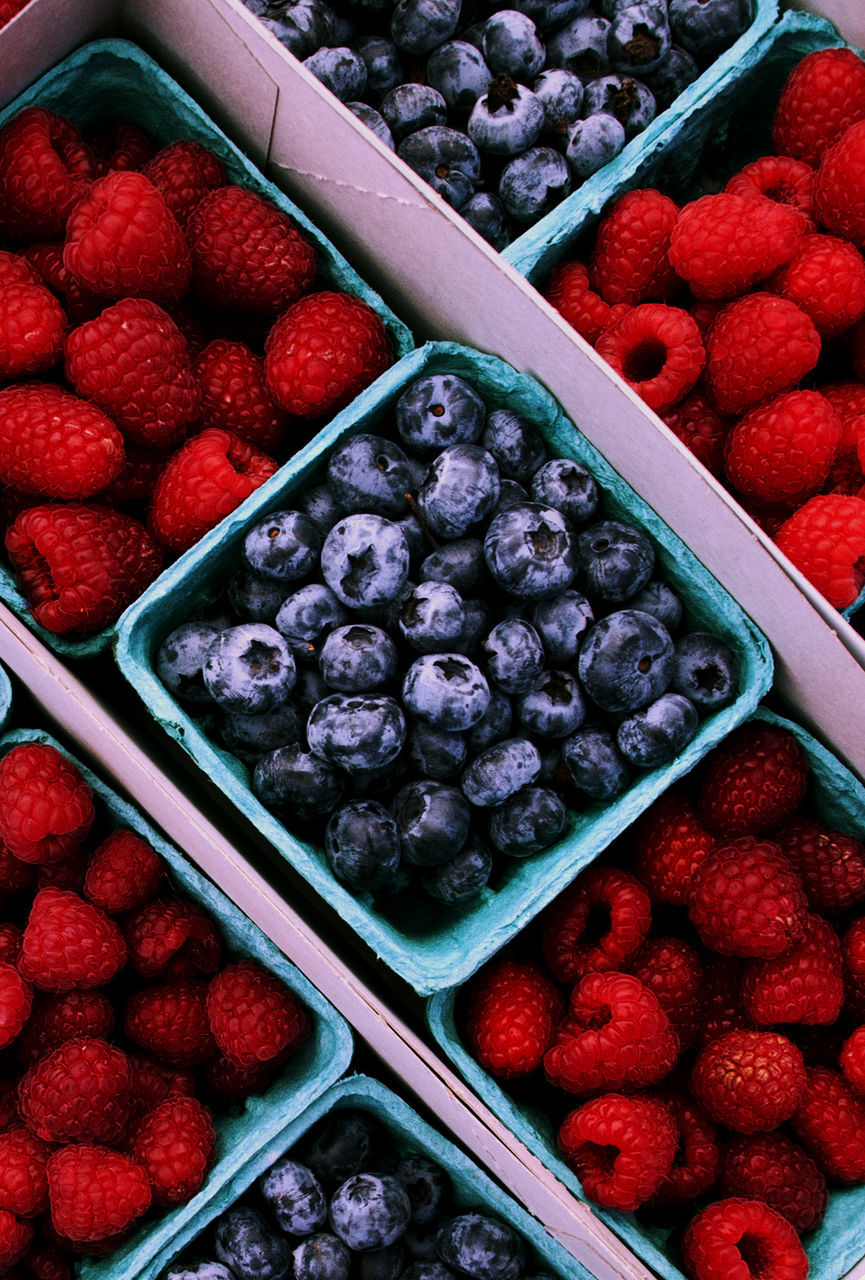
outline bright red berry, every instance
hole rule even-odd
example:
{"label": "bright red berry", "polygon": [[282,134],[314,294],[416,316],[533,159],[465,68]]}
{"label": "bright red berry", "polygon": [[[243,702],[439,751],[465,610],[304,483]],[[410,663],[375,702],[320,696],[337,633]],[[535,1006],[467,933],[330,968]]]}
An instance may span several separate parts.
{"label": "bright red berry", "polygon": [[24,1125],[16,1124],[0,1133],[0,1208],[25,1218],[32,1217],[43,1212],[48,1206],[48,1191],[45,1166],[52,1149]]}
{"label": "bright red berry", "polygon": [[839,1064],[845,1080],[856,1093],[860,1095],[865,1094],[865,1026],[858,1026],[845,1040],[839,1056]]}
{"label": "bright red berry", "polygon": [[128,1037],[147,1053],[172,1066],[189,1067],[200,1064],[215,1052],[216,1044],[210,1026],[207,1010],[207,982],[203,980],[183,980],[150,985],[128,997],[124,1014],[124,1028]]}
{"label": "bright red berry", "polygon": [[272,1060],[298,1047],[308,1039],[311,1027],[309,1014],[298,998],[279,977],[254,960],[241,960],[227,965],[212,978],[207,989],[207,1013],[214,1038],[220,1050],[237,1066],[246,1067]]}
{"label": "bright red berry", "polygon": [[808,1071],[806,1089],[791,1122],[793,1130],[827,1176],[842,1183],[858,1183],[865,1180],[865,1099],[853,1091],[840,1073],[829,1068],[816,1067]]}
{"label": "bright red berry", "polygon": [[114,1011],[111,1002],[102,991],[77,988],[60,994],[38,993],[29,1019],[15,1046],[17,1056],[25,1068],[66,1040],[81,1035],[108,1040],[114,1027]]}
{"label": "bright red berry", "polygon": [[55,384],[32,382],[17,384],[0,389],[0,478],[6,484],[44,499],[85,499],[97,493],[117,477],[124,461],[123,437],[111,419],[99,408]]}
{"label": "bright red berry", "polygon": [[92,853],[87,867],[83,889],[85,897],[109,914],[129,911],[141,906],[156,894],[165,873],[165,862],[149,842],[131,829],[119,827],[111,832]]}
{"label": "bright red berry", "polygon": [[602,1207],[630,1211],[637,1209],[656,1191],[671,1168],[679,1137],[678,1127],[669,1109],[661,1102],[646,1096],[605,1093],[584,1103],[567,1115],[558,1133],[557,1144],[566,1162],[577,1175],[587,1196]]}
{"label": "bright red berry", "polygon": [[544,295],[549,302],[576,331],[590,343],[594,344],[613,319],[613,309],[600,295],[591,288],[588,267],[582,261],[572,261],[556,266],[551,273]]}
{"label": "bright red berry", "polygon": [[598,354],[631,385],[650,408],[662,413],[679,402],[696,384],[705,363],[705,351],[698,325],[686,310],[661,303],[646,303],[638,305],[602,333],[595,344]]}
{"label": "bright red berry", "polygon": [[180,139],[161,148],[142,166],[142,172],[162,194],[168,207],[181,226],[185,226],[196,205],[211,190],[226,184],[227,180],[222,163],[210,149],[194,139]]}
{"label": "bright red berry", "polygon": [[851,48],[837,47],[817,50],[806,55],[793,67],[784,85],[776,109],[772,127],[772,142],[776,152],[816,165],[828,146],[836,141],[853,122],[865,118],[865,64]]}
{"label": "bright red berry", "polygon": [[728,303],[718,315],[706,340],[705,384],[721,414],[742,414],[771,398],[794,387],[816,365],[821,349],[820,337],[810,317],[792,301],[769,292],[758,291]]}
{"label": "bright red berry", "polygon": [[836,236],[816,234],[803,237],[799,251],[773,278],[770,284],[776,292],[794,303],[809,316],[821,337],[834,337],[850,328],[865,314],[865,260],[854,245]]}
{"label": "bright red berry", "polygon": [[801,815],[795,815],[773,830],[772,837],[799,874],[813,911],[828,913],[845,910],[865,899],[865,844],[854,836],[834,829],[816,819]]}
{"label": "bright red berry", "polygon": [[821,494],[812,497],[782,524],[775,537],[776,546],[836,609],[846,608],[856,600],[865,581],[865,498],[840,494]]}
{"label": "bright red berry", "polygon": [[627,964],[627,969],[655,994],[677,1034],[682,1049],[694,1043],[700,1016],[700,998],[703,979],[703,967],[695,949],[682,939],[674,936],[649,937]]}
{"label": "bright red berry", "polygon": [[699,1212],[686,1229],[681,1246],[684,1270],[690,1280],[730,1280],[754,1276],[756,1266],[761,1280],[807,1280],[809,1262],[795,1229],[782,1215],[760,1200],[734,1197],[716,1202]]}
{"label": "bright red berry", "polygon": [[738,1132],[749,1133],[768,1131],[791,1118],[804,1097],[806,1088],[806,1070],[801,1052],[788,1038],[776,1032],[744,1030],[728,1031],[700,1050],[694,1063],[690,1079],[691,1092],[714,1120]]}
{"label": "bright red berry", "polygon": [[827,1199],[826,1177],[805,1150],[781,1131],[749,1135],[731,1135],[723,1151],[720,1176],[720,1188],[724,1195],[762,1201],[784,1216],[799,1233],[813,1229],[822,1221]]}
{"label": "bright red berry", "polygon": [[32,1130],[46,1142],[91,1141],[114,1144],[124,1135],[132,1114],[132,1073],[124,1052],[103,1039],[87,1036],[76,1036],[63,1042],[33,1064],[24,1075],[19,1086],[19,1107],[23,1118]]}
{"label": "bright red berry", "polygon": [[0,251],[0,381],[47,371],[59,360],[68,323],[65,312],[54,294],[46,287],[39,272],[23,257],[7,251]]}
{"label": "bright red berry", "polygon": [[213,1161],[215,1135],[212,1117],[207,1107],[194,1098],[175,1094],[167,1097],[137,1122],[129,1144],[129,1153],[144,1169],[150,1181],[154,1203],[161,1205],[185,1204],[201,1187]]}
{"label": "bright red berry", "polygon": [[764,502],[794,504],[811,496],[826,480],[838,449],[841,436],[840,423],[831,406],[818,391],[794,390],[782,394],[750,410],[732,429],[725,443],[725,471],[729,483],[745,496]]}
{"label": "bright red berry", "polygon": [[703,196],[685,206],[679,213],[670,241],[669,260],[674,269],[690,286],[696,297],[706,299],[731,298],[743,293],[768,277],[791,258],[799,246],[807,222],[797,210],[767,199],[747,197],[722,192]]}
{"label": "bright red berry", "polygon": [[702,863],[693,876],[688,907],[690,920],[705,945],[723,955],[768,959],[778,956],[802,936],[807,914],[807,899],[798,876],[775,844],[768,840],[743,835],[718,845]]}
{"label": "bright red berry", "polygon": [[704,1110],[688,1094],[672,1091],[662,1091],[652,1095],[669,1109],[678,1129],[678,1139],[673,1164],[649,1200],[650,1208],[683,1204],[701,1195],[713,1185],[718,1175],[720,1160],[719,1140],[716,1127]]}
{"label": "bright red berry", "polygon": [[671,233],[678,215],[678,208],[670,197],[655,189],[646,188],[631,191],[620,197],[600,221],[589,267],[593,287],[610,304],[623,303],[634,304],[667,298],[675,287],[676,277],[667,259]]}
{"label": "bright red berry", "polygon": [[722,836],[758,834],[778,824],[794,812],[805,797],[809,775],[808,758],[796,738],[786,727],[755,721],[738,727],[707,757],[698,791],[698,811],[706,827]]}
{"label": "bright red berry", "polygon": [[9,1275],[14,1264],[22,1259],[34,1237],[34,1225],[28,1221],[19,1218],[7,1210],[0,1208],[0,1267],[5,1275]]}
{"label": "bright red berry", "polygon": [[177,979],[194,977],[215,972],[219,965],[222,947],[218,932],[208,912],[197,902],[177,896],[165,896],[153,899],[131,913],[123,923],[130,965],[140,975],[147,978],[159,977]]}
{"label": "bright red berry", "polygon": [[618,969],[634,955],[646,936],[651,920],[651,905],[648,893],[632,874],[619,868],[592,866],[578,876],[571,885],[546,909],[541,918],[542,939],[541,944],[545,964],[555,978],[571,987],[587,973]]}
{"label": "bright red berry", "polygon": [[798,210],[812,227],[814,223],[813,177],[815,172],[810,165],[786,155],[768,155],[748,163],[728,180],[725,190],[729,193],[749,198],[764,197]]}
{"label": "bright red berry", "polygon": [[554,1026],[563,1012],[561,999],[553,983],[540,967],[533,962],[502,959],[493,962],[472,981],[467,994],[466,1029],[467,1041],[479,1063],[494,1076],[505,1079],[529,1075],[539,1067],[551,1040]]}
{"label": "bright red berry", "polygon": [[75,764],[50,743],[34,741],[16,744],[0,761],[0,835],[7,849],[21,860],[30,863],[56,862],[75,852],[79,848],[92,827],[95,815],[92,789]]}
{"label": "bright red berry", "polygon": [[71,891],[49,887],[39,891],[34,900],[23,935],[19,966],[20,972],[42,991],[64,992],[76,988],[92,989],[104,986],[120,971],[126,961],[126,947],[120,930],[109,917]]}
{"label": "bright red berry", "polygon": [[91,150],[84,144],[78,129],[65,117],[41,107],[28,107],[17,113],[0,131],[0,230],[11,239],[29,240],[62,235],[68,214],[88,189],[96,173],[96,165]]}
{"label": "bright red berry", "polygon": [[838,1019],[843,999],[843,969],[840,942],[832,926],[820,916],[807,915],[802,936],[790,949],[773,959],[753,961],[746,966],[742,984],[742,1001],[748,1015],[758,1026],[799,1023],[810,1025],[830,1025]]}
{"label": "bright red berry", "polygon": [[823,155],[814,180],[814,195],[816,208],[820,222],[827,231],[853,243],[860,248],[865,248],[865,214],[862,209],[865,204],[865,119],[860,118],[859,123],[852,124]]}
{"label": "bright red berry", "polygon": [[713,475],[721,477],[723,473],[725,440],[729,432],[729,425],[720,415],[705,392],[699,386],[660,416],[676,436]]}
{"label": "bright red berry", "polygon": [[232,431],[242,439],[268,452],[279,445],[289,428],[290,418],[274,401],[266,386],[263,360],[243,342],[216,338],[199,353],[194,363],[195,373],[202,390],[201,418],[210,425]]}
{"label": "bright red berry", "polygon": [[31,984],[22,977],[13,963],[0,960],[0,1049],[6,1048],[18,1037],[30,1014],[33,1000],[33,992]]}
{"label": "bright red berry", "polygon": [[93,318],[108,305],[110,300],[81,286],[63,264],[63,241],[44,241],[25,245],[20,253],[37,271],[42,279],[53,293],[60,295],[64,311],[70,322],[76,324]]}
{"label": "bright red berry", "polygon": [[649,807],[635,825],[634,851],[632,864],[634,873],[643,882],[653,901],[687,905],[692,875],[717,843],[716,837],[707,830],[698,817],[693,801],[680,790],[672,789],[664,794]]}
{"label": "bright red berry", "polygon": [[47,1162],[46,1170],[48,1181],[52,1225],[61,1236],[77,1244],[102,1241],[120,1235],[145,1213],[151,1202],[150,1184],[144,1169],[131,1157],[102,1145],[86,1143],[70,1143],[53,1154]]}

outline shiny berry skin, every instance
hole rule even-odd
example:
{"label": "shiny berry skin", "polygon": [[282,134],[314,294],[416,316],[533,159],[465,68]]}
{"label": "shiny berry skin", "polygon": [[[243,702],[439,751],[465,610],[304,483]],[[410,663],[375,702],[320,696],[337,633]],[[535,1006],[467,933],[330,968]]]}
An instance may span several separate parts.
{"label": "shiny berry skin", "polygon": [[751,962],[746,968],[741,987],[743,1005],[750,1018],[759,1026],[794,1023],[809,1025],[829,1025],[835,1022],[840,1012],[844,993],[842,960],[840,942],[832,926],[819,916],[808,914],[801,938],[777,958]]}
{"label": "shiny berry skin", "polygon": [[18,1037],[30,1014],[33,1000],[32,986],[19,974],[14,964],[0,961],[0,1048],[5,1048]]}
{"label": "shiny berry skin", "polygon": [[630,712],[646,706],[668,688],[674,670],[674,649],[672,640],[664,625],[651,615],[630,609],[622,609],[606,615],[590,627],[584,638],[578,658],[578,673],[585,690],[591,700],[605,711]]}
{"label": "shiny berry skin", "polygon": [[242,1067],[269,1061],[299,1046],[308,1038],[310,1031],[309,1015],[294,993],[275,975],[253,960],[243,960],[227,965],[211,980],[207,992],[207,1014],[217,1044],[229,1060]]}
{"label": "shiny berry skin", "polygon": [[13,1213],[20,1217],[29,1218],[44,1211],[48,1206],[48,1192],[45,1166],[52,1149],[23,1124],[15,1123],[0,1134],[0,1209]]}
{"label": "shiny berry skin", "polygon": [[221,162],[216,155],[201,143],[192,139],[180,139],[159,149],[142,167],[142,172],[161,193],[174,216],[184,226],[198,203],[210,190],[225,185],[227,179]]}
{"label": "shiny berry skin", "polygon": [[827,1199],[826,1178],[815,1162],[800,1145],[781,1132],[751,1135],[731,1135],[724,1148],[721,1164],[719,1189],[724,1196],[734,1196],[763,1201],[785,1217],[799,1233],[813,1229],[822,1221]]}
{"label": "shiny berry skin", "polygon": [[[586,870],[546,909],[541,918],[543,958],[548,968],[556,980],[572,986],[587,973],[607,971],[624,967],[644,941],[651,921],[650,899],[642,885],[627,871],[618,868],[594,866]],[[593,916],[605,920],[609,918],[609,927],[598,936],[590,924]]]}
{"label": "shiny berry skin", "polygon": [[87,191],[97,172],[95,158],[76,127],[63,116],[42,107],[30,107],[16,113],[0,131],[0,200],[3,208],[0,224],[3,234],[18,239],[61,237],[67,218],[76,204]]}
{"label": "shiny berry skin", "polygon": [[667,261],[670,237],[678,212],[674,200],[657,190],[649,188],[632,191],[619,198],[599,223],[589,267],[592,286],[608,304],[627,303],[634,305],[649,300],[659,300],[668,296],[675,282],[675,276]]}
{"label": "shiny berry skin", "polygon": [[841,137],[850,125],[865,118],[865,64],[853,49],[843,47],[814,50],[796,63],[786,80],[776,107],[772,128],[772,140],[775,151],[816,166],[829,146]]}
{"label": "shiny berry skin", "polygon": [[327,862],[337,879],[348,886],[353,892],[374,892],[388,883],[399,865],[401,852],[399,834],[394,818],[379,802],[371,800],[355,800],[342,805],[331,815],[324,832],[324,849]]}
{"label": "shiny berry skin", "polygon": [[697,807],[701,820],[714,833],[725,836],[759,834],[793,814],[804,799],[808,785],[809,767],[807,756],[794,735],[785,727],[763,722],[755,722],[738,727],[707,758],[698,787]]}
{"label": "shiny berry skin", "polygon": [[213,1161],[215,1136],[211,1114],[207,1108],[195,1098],[174,1095],[167,1097],[137,1122],[131,1136],[129,1152],[146,1171],[152,1188],[154,1203],[160,1205],[185,1204],[201,1187]]}
{"label": "shiny berry skin", "polygon": [[525,1248],[523,1240],[511,1226],[504,1222],[481,1213],[469,1212],[448,1219],[440,1226],[436,1235],[436,1249],[439,1257],[458,1274],[468,1274],[476,1280],[518,1280],[525,1260]]}
{"label": "shiny berry skin", "polygon": [[510,508],[493,517],[484,535],[484,553],[489,571],[498,586],[519,600],[533,601],[550,597],[571,585],[577,569],[577,555],[574,534],[569,523],[555,508],[536,503],[525,503]]}
{"label": "shiny berry skin", "polygon": [[679,1138],[678,1126],[664,1103],[647,1096],[604,1093],[584,1103],[566,1116],[557,1136],[557,1144],[566,1162],[577,1175],[587,1196],[602,1207],[630,1211],[635,1210],[655,1193],[671,1169]]}
{"label": "shiny berry skin", "polygon": [[19,1104],[22,1116],[33,1131],[46,1142],[92,1141],[116,1145],[125,1132],[132,1114],[132,1074],[125,1052],[97,1037],[77,1036],[65,1041],[35,1062],[24,1075],[19,1085]]}
{"label": "shiny berry skin", "polygon": [[775,537],[776,546],[798,568],[835,608],[843,609],[853,604],[861,590],[865,577],[861,566],[865,552],[865,499],[843,494],[818,494],[807,501],[780,526]]}
{"label": "shiny berry skin", "polygon": [[51,744],[35,741],[17,744],[0,760],[0,837],[9,851],[23,861],[33,863],[56,862],[78,849],[92,826],[95,815],[92,789],[76,765]]}
{"label": "shiny berry skin", "polygon": [[719,313],[706,339],[705,383],[718,410],[725,415],[742,415],[759,404],[795,387],[816,365],[821,349],[820,336],[810,316],[791,299],[763,291],[757,291],[729,303]]}
{"label": "shiny berry skin", "polygon": [[417,453],[428,455],[450,445],[477,441],[485,427],[486,407],[481,397],[470,383],[456,374],[427,374],[412,381],[402,393],[395,406],[395,417],[397,432],[404,445]]}
{"label": "shiny berry skin", "polygon": [[0,376],[3,380],[48,371],[61,356],[68,323],[64,309],[51,290],[47,288],[39,271],[24,258],[7,251],[0,251],[0,281],[2,285],[2,298],[0,302],[0,335],[3,341],[0,356]]}
{"label": "shiny berry skin", "polygon": [[752,409],[734,425],[725,443],[725,471],[727,479],[741,494],[759,501],[791,504],[807,498],[817,490],[826,478],[837,453],[841,436],[841,425],[830,404],[817,391],[795,390],[779,395]]}
{"label": "shiny berry skin", "polygon": [[498,1079],[510,1079],[530,1075],[540,1066],[551,1040],[555,1023],[562,1011],[561,999],[551,979],[533,962],[502,959],[493,962],[469,985],[467,993],[466,1032],[468,1044],[481,1066]]}
{"label": "shiny berry skin", "polygon": [[350,1250],[365,1252],[384,1248],[398,1240],[407,1227],[411,1214],[411,1204],[404,1188],[393,1176],[361,1172],[350,1178],[339,1187],[331,1199],[329,1209],[329,1221],[332,1229]]}
{"label": "shiny berry skin", "polygon": [[767,839],[743,836],[718,844],[703,860],[692,876],[688,903],[689,917],[705,945],[722,954],[759,959],[771,959],[780,955],[802,936],[807,916],[807,899],[798,876],[775,844]]}
{"label": "shiny berry skin", "polygon": [[718,1130],[706,1113],[688,1094],[662,1089],[652,1095],[667,1107],[678,1128],[678,1143],[672,1165],[651,1197],[649,1203],[651,1207],[679,1206],[692,1201],[714,1185],[718,1176],[721,1154]]}
{"label": "shiny berry skin", "polygon": [[613,309],[598,292],[591,289],[588,266],[579,260],[556,265],[551,273],[544,293],[545,297],[570,325],[593,345],[613,321]]}
{"label": "shiny berry skin", "polygon": [[748,1259],[757,1255],[761,1258],[760,1273],[767,1280],[805,1280],[808,1274],[809,1262],[795,1229],[785,1218],[760,1200],[735,1197],[719,1201],[702,1210],[688,1225],[681,1244],[684,1268],[689,1280],[719,1280],[728,1275],[751,1273]]}
{"label": "shiny berry skin", "polygon": [[123,1020],[125,1033],[134,1043],[161,1062],[171,1066],[186,1067],[197,1066],[213,1055],[217,1047],[210,1025],[206,1004],[207,982],[202,979],[152,983],[132,994],[126,1001]]}
{"label": "shiny berry skin", "polygon": [[766,278],[790,259],[797,250],[804,230],[802,215],[790,207],[777,204],[767,199],[752,199],[724,192],[703,196],[685,206],[680,212],[671,235],[669,257],[670,265],[690,286],[695,296],[704,299],[722,299],[737,296]]}
{"label": "shiny berry skin", "polygon": [[816,1067],[808,1071],[806,1089],[791,1123],[794,1132],[827,1176],[840,1183],[860,1183],[865,1177],[865,1099],[851,1088],[840,1072],[829,1068]]}
{"label": "shiny berry skin", "polygon": [[126,947],[118,926],[99,909],[87,903],[72,891],[47,887],[37,892],[24,932],[18,965],[21,973],[41,990],[63,992],[78,987],[89,989],[104,986],[125,965]]}
{"label": "shiny berry skin", "polygon": [[77,1244],[86,1244],[119,1235],[145,1212],[151,1203],[150,1186],[144,1170],[130,1157],[97,1144],[71,1143],[52,1154],[46,1166],[49,1188],[52,1224],[58,1233]]}
{"label": "shiny berry skin", "polygon": [[689,1079],[691,1092],[717,1122],[741,1133],[766,1132],[791,1119],[802,1102],[806,1089],[806,1071],[801,1053],[786,1036],[770,1031],[732,1030],[722,1035],[699,1051]]}
{"label": "shiny berry skin", "polygon": [[557,793],[547,786],[527,785],[515,792],[505,801],[491,811],[488,830],[490,841],[496,849],[510,857],[528,857],[550,847],[564,835],[568,824],[567,810]]}
{"label": "shiny berry skin", "polygon": [[852,327],[865,314],[865,261],[857,248],[847,240],[834,236],[816,234],[803,237],[799,251],[772,281],[776,292],[797,304],[810,318],[822,338],[832,338]]}
{"label": "shiny berry skin", "polygon": [[290,425],[288,415],[276,405],[265,384],[263,359],[243,342],[229,339],[213,339],[194,358],[194,371],[201,388],[201,416],[207,423],[233,432],[242,439],[266,452],[270,452],[279,446],[288,432]]}
{"label": "shiny berry skin", "polygon": [[87,499],[117,478],[125,457],[123,438],[115,424],[101,409],[57,385],[29,381],[0,389],[0,476],[5,484],[43,499]]}
{"label": "shiny berry skin", "polygon": [[596,340],[595,349],[633,388],[649,407],[659,412],[666,412],[692,390],[702,372],[706,356],[698,325],[686,310],[661,303],[640,303],[604,331]]}
{"label": "shiny berry skin", "polygon": [[140,906],[155,894],[164,874],[166,864],[150,843],[133,830],[120,827],[110,833],[96,848],[89,859],[84,884],[84,896],[96,906],[110,913],[128,911]]}

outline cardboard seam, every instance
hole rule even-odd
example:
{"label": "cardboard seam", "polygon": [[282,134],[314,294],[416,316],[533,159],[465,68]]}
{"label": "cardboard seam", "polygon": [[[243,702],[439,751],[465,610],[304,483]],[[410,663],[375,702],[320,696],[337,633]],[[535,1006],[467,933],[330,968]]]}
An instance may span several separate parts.
{"label": "cardboard seam", "polygon": [[315,170],[301,169],[273,159],[270,164],[274,170],[293,179],[311,180],[321,185],[326,185],[334,188],[354,191],[402,206],[418,209],[428,209],[432,212],[437,212],[423,200],[409,200],[395,194],[364,186],[358,186],[356,183],[338,179],[329,174]]}

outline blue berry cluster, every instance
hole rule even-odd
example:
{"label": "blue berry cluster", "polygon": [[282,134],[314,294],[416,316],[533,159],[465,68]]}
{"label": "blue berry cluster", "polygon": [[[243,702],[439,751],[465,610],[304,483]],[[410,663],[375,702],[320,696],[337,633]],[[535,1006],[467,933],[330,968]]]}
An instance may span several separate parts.
{"label": "blue berry cluster", "polygon": [[400,1151],[374,1115],[361,1109],[340,1109],[320,1121],[297,1149],[280,1158],[261,1176],[249,1194],[217,1219],[207,1237],[196,1242],[183,1260],[163,1274],[162,1280],[513,1280],[554,1280],[550,1274],[537,1269],[522,1237],[509,1224],[485,1212],[455,1202],[452,1181],[446,1169],[422,1152]]}
{"label": "blue berry cluster", "polygon": [[246,0],[247,5],[294,55],[483,236],[500,249],[555,207],[564,197],[610,160],[747,28],[753,19],[755,0],[512,0],[508,5],[473,0]]}
{"label": "blue berry cluster", "polygon": [[529,857],[558,842],[568,827],[568,811],[615,799],[644,770],[666,765],[693,739],[702,717],[732,702],[738,691],[737,657],[721,639],[687,625],[679,597],[658,574],[653,542],[641,528],[607,513],[596,479],[576,460],[549,456],[544,439],[528,419],[509,408],[490,408],[467,379],[452,373],[430,373],[406,385],[380,435],[360,431],[334,446],[320,482],[296,494],[293,507],[270,512],[246,531],[239,565],[217,613],[182,624],[164,639],[156,669],[167,688],[194,712],[208,713],[221,744],[249,766],[253,793],[293,831],[319,846],[337,881],[380,902],[409,889],[453,909],[495,885],[496,860]]}

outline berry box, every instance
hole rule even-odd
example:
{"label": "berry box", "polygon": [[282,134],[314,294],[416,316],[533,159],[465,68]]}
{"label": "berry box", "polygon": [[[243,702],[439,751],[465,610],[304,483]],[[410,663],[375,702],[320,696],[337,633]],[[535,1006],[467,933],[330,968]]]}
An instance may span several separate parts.
{"label": "berry box", "polygon": [[[576,1197],[584,1198],[579,1181],[557,1150],[555,1129],[548,1114],[523,1096],[510,1096],[494,1077],[483,1069],[467,1048],[458,1023],[459,988],[435,994],[427,1004],[427,1021],[436,1042],[483,1101]],[[865,834],[865,788],[837,759],[800,726],[761,707],[750,720],[782,727],[794,736],[807,756],[810,767],[808,811],[819,820],[862,839]],[[843,1186],[831,1184],[825,1217],[820,1225],[802,1239],[810,1260],[812,1280],[839,1280],[862,1256],[861,1220],[865,1207],[865,1190],[860,1186]],[[695,1213],[698,1205],[681,1212],[682,1221],[653,1226],[628,1213],[602,1209],[594,1205],[593,1209],[653,1271],[669,1280],[683,1280],[677,1249],[678,1227]]]}
{"label": "berry box", "polygon": [[12,711],[13,693],[12,685],[8,674],[4,666],[0,665],[0,730],[5,729],[7,725]]}
{"label": "berry box", "polygon": [[[156,721],[182,746],[231,801],[396,973],[423,995],[453,984],[454,976],[466,977],[526,922],[648,804],[754,708],[771,681],[772,661],[766,642],[742,611],[658,518],[603,460],[538,383],[495,358],[451,344],[430,344],[406,357],[365,392],[247,504],[182,558],[130,608],[118,630],[117,663]],[[611,803],[591,803],[581,814],[569,813],[565,837],[532,858],[508,858],[495,891],[485,887],[477,899],[451,912],[412,893],[378,909],[366,893],[355,897],[333,876],[321,850],[289,832],[252,793],[247,766],[214,745],[205,728],[167,691],[154,670],[159,646],[170,632],[216,601],[239,561],[241,544],[252,524],[319,481],[334,444],[360,432],[387,431],[386,418],[406,387],[419,376],[439,371],[462,376],[478,391],[490,409],[506,406],[525,417],[541,434],[552,454],[578,460],[596,477],[610,516],[638,522],[654,540],[662,574],[681,598],[693,625],[714,631],[735,651],[742,671],[736,701],[706,719],[694,738],[673,763],[647,771]]]}
{"label": "berry box", "polygon": [[[325,236],[287,196],[272,185],[228,137],[163,69],[136,45],[125,40],[109,39],[87,43],[38,79],[0,112],[0,127],[26,107],[41,106],[68,118],[80,129],[91,129],[101,122],[132,121],[163,145],[178,139],[191,139],[208,147],[221,160],[229,181],[269,199],[298,227],[315,248],[319,267],[318,280],[328,288],[351,294],[370,306],[383,320],[394,358],[398,358],[413,347],[412,335]],[[76,637],[49,632],[33,620],[25,600],[8,568],[0,565],[0,598],[56,652],[67,658],[86,658],[109,648],[115,629],[110,626],[92,635]]]}
{"label": "berry box", "polygon": [[[377,1079],[364,1075],[351,1075],[335,1084],[246,1161],[220,1199],[195,1221],[185,1225],[172,1241],[166,1240],[158,1255],[137,1275],[137,1280],[154,1280],[177,1259],[179,1263],[186,1251],[190,1256],[205,1254],[209,1243],[206,1232],[216,1217],[242,1196],[281,1157],[291,1151],[319,1121],[340,1112],[360,1113],[374,1125],[397,1159],[409,1154],[422,1155],[444,1168],[451,1178],[454,1210],[489,1215],[507,1223],[525,1239],[528,1259],[533,1259],[538,1269],[564,1280],[589,1280],[589,1273],[520,1206],[455,1145],[440,1135],[397,1095]],[[252,1192],[245,1201],[258,1206],[262,1201]],[[200,1234],[203,1240],[200,1248],[193,1243]]]}
{"label": "berry box", "polygon": [[214,1164],[201,1190],[185,1204],[152,1217],[106,1258],[81,1262],[78,1274],[97,1280],[133,1280],[143,1274],[154,1256],[225,1193],[240,1169],[264,1143],[274,1141],[286,1126],[347,1070],[352,1052],[352,1037],[347,1023],[300,972],[251,921],[148,822],[134,807],[115,793],[44,731],[18,728],[5,734],[0,742],[0,758],[20,744],[43,743],[55,748],[75,766],[93,791],[98,826],[106,833],[120,827],[131,829],[157,851],[168,866],[172,888],[202,904],[215,921],[231,954],[258,961],[279,977],[312,1014],[312,1032],[307,1042],[293,1054],[283,1070],[267,1089],[239,1106],[228,1107],[215,1117],[216,1149]]}

